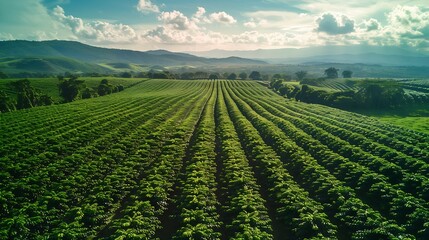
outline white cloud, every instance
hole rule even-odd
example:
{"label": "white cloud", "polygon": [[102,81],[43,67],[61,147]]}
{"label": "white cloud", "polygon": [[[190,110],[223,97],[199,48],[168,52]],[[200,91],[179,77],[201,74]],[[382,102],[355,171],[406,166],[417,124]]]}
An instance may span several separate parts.
{"label": "white cloud", "polygon": [[72,33],[61,27],[50,14],[43,4],[41,0],[21,0],[19,1],[0,1],[0,39],[3,40],[19,39],[38,40],[59,39],[57,38],[66,39],[71,39]]}
{"label": "white cloud", "polygon": [[130,42],[136,40],[138,36],[134,29],[127,25],[121,24],[112,24],[107,22],[101,21],[96,21],[86,22],[82,19],[71,15],[65,15],[64,9],[58,6],[53,9],[53,14],[56,18],[73,32],[76,37],[83,40],[88,40],[108,42]]}
{"label": "white cloud", "polygon": [[148,32],[143,36],[149,41],[154,41],[158,43],[169,44],[191,45],[196,44],[220,44],[231,42],[231,38],[227,35],[217,32],[209,31],[198,29],[189,29],[186,31],[174,29],[162,26],[160,26]]}
{"label": "white cloud", "polygon": [[373,18],[372,18],[368,20],[365,20],[362,24],[364,29],[369,32],[370,31],[380,30],[381,28],[381,24],[378,22],[379,21]]}
{"label": "white cloud", "polygon": [[254,12],[248,12],[243,14],[251,19],[243,24],[245,27],[252,28],[256,28],[260,31],[265,32],[275,32],[279,31],[298,32],[307,32],[309,33],[313,31],[314,27],[314,16],[306,14],[302,14],[284,11],[258,11]]}
{"label": "white cloud", "polygon": [[226,24],[233,24],[237,22],[235,18],[223,11],[221,12],[217,12],[210,14],[210,19],[211,21]]}
{"label": "white cloud", "polygon": [[350,19],[346,16],[345,15],[337,16],[334,15],[330,13],[324,13],[323,15],[316,19],[317,27],[316,31],[326,33],[330,35],[344,34],[351,33],[355,31],[354,25],[354,21]]}
{"label": "white cloud", "polygon": [[163,12],[158,16],[158,20],[162,21],[167,26],[176,30],[178,30],[199,29],[195,22],[187,17],[182,13],[178,11],[175,10],[171,12]]}
{"label": "white cloud", "polygon": [[410,46],[414,47],[425,46],[429,43],[429,12],[422,10],[425,8],[420,8],[416,6],[398,6],[387,14],[387,18],[388,24],[383,30],[384,35],[391,38],[390,41],[396,44]]}
{"label": "white cloud", "polygon": [[139,0],[139,2],[137,6],[136,6],[138,11],[146,13],[147,12],[153,12],[157,13],[160,12],[159,7],[151,2],[151,0]]}
{"label": "white cloud", "polygon": [[206,12],[205,8],[201,7],[200,8],[199,6],[197,11],[194,15],[195,18],[201,18]]}
{"label": "white cloud", "polygon": [[199,7],[198,6],[197,11],[192,17],[192,20],[196,23],[211,23],[210,19],[205,15],[206,13],[206,12],[205,8],[201,7]]}
{"label": "white cloud", "polygon": [[268,21],[264,19],[258,18],[251,18],[250,21],[246,22],[243,24],[245,27],[252,28],[262,27],[267,25],[268,23]]}

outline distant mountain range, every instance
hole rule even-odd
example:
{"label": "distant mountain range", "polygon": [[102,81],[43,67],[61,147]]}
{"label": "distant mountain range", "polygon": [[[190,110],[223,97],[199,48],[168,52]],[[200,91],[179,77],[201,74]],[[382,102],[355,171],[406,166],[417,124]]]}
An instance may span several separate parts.
{"label": "distant mountain range", "polygon": [[297,49],[293,48],[275,49],[264,49],[244,51],[213,50],[204,52],[190,52],[191,54],[203,57],[219,57],[235,56],[245,58],[258,59],[266,61],[270,63],[279,64],[298,64],[341,63],[352,64],[356,63],[371,64],[375,64],[387,66],[429,66],[429,52],[424,53],[415,49],[387,46],[351,45],[353,46],[333,46],[313,47]]}
{"label": "distant mountain range", "polygon": [[367,77],[429,77],[429,53],[420,52],[410,48],[366,46],[362,45],[350,46],[331,46],[296,49],[264,49],[249,51],[235,51],[215,50],[204,52],[181,53],[162,50],[140,51],[125,50],[96,47],[73,41],[35,41],[16,40],[12,41],[0,41],[0,71],[11,75],[23,73],[50,73],[79,72],[88,73],[92,72],[103,73],[109,73],[129,71],[139,72],[152,70],[168,70],[177,72],[194,71],[241,72],[249,72],[256,70],[271,74],[282,72],[291,75],[300,70],[305,70],[315,76],[323,75],[324,68],[333,66],[342,69],[353,70],[354,76]]}
{"label": "distant mountain range", "polygon": [[249,65],[263,65],[267,64],[265,61],[248,59],[238,57],[216,58],[208,58],[195,56],[185,53],[176,53],[163,50],[147,51],[146,52],[126,50],[101,48],[87,45],[79,42],[54,40],[52,41],[35,41],[15,40],[13,41],[0,41],[0,71],[13,72],[25,71],[34,72],[47,72],[80,71],[85,72],[89,71],[98,72],[141,70],[153,66],[196,66]]}

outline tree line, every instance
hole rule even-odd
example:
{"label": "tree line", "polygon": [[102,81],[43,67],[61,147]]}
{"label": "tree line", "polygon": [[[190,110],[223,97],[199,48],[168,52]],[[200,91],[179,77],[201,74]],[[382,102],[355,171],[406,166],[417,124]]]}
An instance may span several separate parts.
{"label": "tree line", "polygon": [[[34,107],[51,105],[55,103],[53,98],[45,93],[41,90],[33,87],[28,79],[21,79],[23,80],[14,81],[9,84],[8,83],[9,91],[1,90],[0,93],[0,112],[8,112],[16,110],[25,109]],[[62,99],[61,103],[71,102],[80,99],[87,99],[119,92],[124,90],[124,85],[113,85],[109,83],[107,79],[103,79],[96,88],[87,87],[84,80],[79,80],[77,76],[72,76],[67,79],[62,76],[58,77],[59,82],[58,86],[59,90],[59,94]],[[10,92],[16,92],[16,97],[12,98],[14,94],[10,94]]]}
{"label": "tree line", "polygon": [[77,76],[73,76],[68,79],[60,76],[58,78],[60,82],[58,86],[59,86],[60,95],[63,99],[63,102],[71,102],[78,99],[85,99],[97,97],[119,92],[124,90],[124,86],[120,85],[113,85],[109,83],[107,79],[103,79],[100,83],[95,89],[90,87],[86,87],[84,80],[79,80]]}
{"label": "tree line", "polygon": [[359,89],[358,91],[348,90],[350,91],[329,92],[324,90],[318,90],[306,84],[300,86],[282,82],[281,80],[274,80],[270,82],[270,87],[281,95],[293,99],[304,102],[321,104],[348,110],[362,108],[378,109],[389,108],[397,108],[411,104],[429,103],[429,99],[419,97],[412,95],[406,94],[400,83],[386,80],[363,80],[358,83]]}
{"label": "tree line", "polygon": [[33,87],[28,79],[19,80],[9,83],[9,89],[16,92],[16,98],[12,98],[5,90],[0,91],[0,112],[9,112],[15,110],[17,110],[39,106],[50,105],[54,103],[53,98],[45,94],[39,89]]}
{"label": "tree line", "polygon": [[[143,78],[162,79],[171,79],[194,80],[200,80],[204,79],[213,80],[221,79],[236,80],[248,80],[246,79],[255,80],[268,80],[270,76],[266,75],[262,75],[259,71],[253,71],[249,74],[245,72],[237,73],[239,74],[233,72],[231,73],[226,72],[224,73],[199,71],[193,72],[174,73],[167,71],[154,71],[152,70],[148,72],[141,72],[134,75],[130,73],[126,75],[129,77]],[[124,77],[124,72],[120,77]]]}

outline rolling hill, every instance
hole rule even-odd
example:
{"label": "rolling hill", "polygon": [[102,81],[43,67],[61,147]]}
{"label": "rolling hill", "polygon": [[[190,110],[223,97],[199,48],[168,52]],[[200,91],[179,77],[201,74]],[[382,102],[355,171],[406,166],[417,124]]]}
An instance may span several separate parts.
{"label": "rolling hill", "polygon": [[161,66],[180,66],[184,65],[201,66],[207,66],[214,65],[218,66],[227,65],[266,65],[265,61],[241,58],[237,57],[219,58],[212,58],[198,57],[190,54],[182,53],[178,53],[161,50],[142,52],[138,51],[102,48],[88,45],[79,42],[54,40],[52,41],[33,41],[16,40],[12,41],[0,41],[0,67],[6,72],[28,71],[31,72],[62,72],[66,71],[97,72],[133,70],[139,69],[139,67],[156,65]]}
{"label": "rolling hill", "polygon": [[357,45],[353,46],[330,46],[301,48],[265,49],[242,51],[214,50],[202,52],[189,52],[192,54],[203,57],[220,57],[236,56],[246,58],[261,59],[270,63],[279,64],[286,64],[321,63],[334,63],[353,64],[357,63],[372,64],[376,64],[386,66],[429,66],[429,54],[414,49],[389,46],[380,46]]}

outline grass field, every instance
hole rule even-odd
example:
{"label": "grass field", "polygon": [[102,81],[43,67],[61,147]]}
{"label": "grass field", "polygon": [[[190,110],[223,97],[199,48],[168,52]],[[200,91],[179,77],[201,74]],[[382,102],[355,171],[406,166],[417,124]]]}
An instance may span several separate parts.
{"label": "grass field", "polygon": [[100,239],[392,239],[429,239],[429,134],[400,128],[365,116],[319,105],[288,101],[258,83],[250,81],[223,81],[147,80],[116,94],[64,104],[35,108],[0,114],[0,239]]}
{"label": "grass field", "polygon": [[384,110],[360,111],[360,113],[376,118],[383,122],[392,124],[403,127],[408,129],[417,131],[429,134],[429,106],[423,105],[416,105],[404,107],[400,109],[390,110]]}

